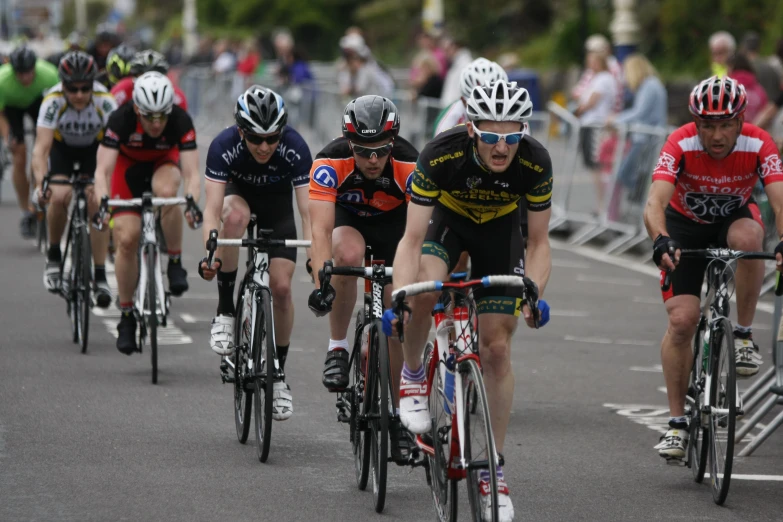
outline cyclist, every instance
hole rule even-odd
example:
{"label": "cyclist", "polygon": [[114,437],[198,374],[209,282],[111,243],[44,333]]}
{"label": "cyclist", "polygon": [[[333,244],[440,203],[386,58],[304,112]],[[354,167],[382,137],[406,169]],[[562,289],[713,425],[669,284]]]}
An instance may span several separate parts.
{"label": "cyclist", "polygon": [[130,76],[131,63],[137,52],[132,46],[125,44],[120,44],[109,52],[107,57],[106,68],[109,83],[113,86],[117,84],[124,78]]}
{"label": "cyclist", "polygon": [[[96,153],[110,115],[117,107],[113,98],[96,79],[98,72],[94,59],[82,51],[73,51],[65,54],[58,69],[61,82],[51,89],[44,98],[38,117],[36,139],[33,152],[32,165],[39,204],[51,203],[47,214],[49,237],[49,248],[44,273],[44,286],[51,291],[57,291],[60,286],[61,239],[67,222],[67,213],[72,193],[69,186],[51,185],[51,196],[41,193],[42,183],[47,173],[54,178],[67,178],[71,173],[75,162],[80,164],[81,172],[91,174],[95,171]],[[90,234],[94,265],[94,290],[98,306],[105,308],[110,305],[112,297],[106,278],[105,267],[107,233],[93,230]],[[91,204],[88,211],[92,214],[97,211],[97,206]]]}
{"label": "cyclist", "polygon": [[508,81],[507,73],[500,65],[483,57],[479,57],[466,66],[461,72],[460,79],[461,98],[455,101],[443,109],[435,121],[434,136],[442,132],[467,121],[466,105],[474,86],[487,86],[496,81],[501,80]]}
{"label": "cyclist", "polygon": [[[410,198],[410,186],[418,152],[409,142],[399,136],[400,119],[397,107],[389,100],[380,96],[369,95],[354,99],[345,107],[342,127],[343,137],[333,140],[315,158],[310,177],[310,209],[312,228],[312,249],[314,273],[323,266],[325,261],[334,258],[335,266],[363,266],[365,258],[365,245],[371,245],[374,259],[383,260],[388,267],[392,265],[398,243],[404,233],[407,204]],[[331,335],[323,373],[323,385],[331,391],[341,391],[347,387],[349,379],[348,328],[352,318],[357,294],[356,277],[335,277],[322,295],[318,289],[321,283],[315,278],[316,289],[310,294],[308,305],[319,317],[334,309],[329,318]],[[393,458],[399,462],[406,458],[413,446],[413,439],[396,423],[391,429]],[[396,339],[391,339],[389,352],[393,373],[394,402],[398,402],[399,381],[397,375],[403,359],[400,344]],[[391,287],[386,287],[386,300],[390,298]]]}
{"label": "cyclist", "polygon": [[43,98],[44,91],[56,85],[59,81],[56,67],[44,60],[38,59],[34,51],[26,46],[19,46],[11,52],[9,64],[0,65],[0,130],[3,140],[8,143],[13,162],[13,182],[19,206],[23,214],[20,224],[20,231],[23,238],[31,238],[35,236],[35,216],[29,200],[30,194],[30,187],[26,172],[27,168],[27,149],[25,141],[24,116],[28,116],[35,122],[38,118],[38,114]]}
{"label": "cyclist", "polygon": [[[700,316],[700,294],[707,261],[692,259],[679,260],[678,250],[683,246],[690,248],[705,248],[714,244],[739,250],[758,251],[762,249],[764,230],[758,206],[751,196],[754,186],[760,178],[777,217],[783,216],[783,183],[783,170],[777,148],[767,132],[743,120],[747,101],[744,87],[733,79],[714,76],[699,83],[690,94],[689,108],[694,120],[671,134],[662,149],[655,169],[644,216],[648,233],[654,241],[653,259],[662,270],[671,270],[671,287],[663,296],[669,320],[660,351],[670,410],[669,429],[655,448],[666,459],[682,459],[686,453],[688,434],[684,406],[692,360],[691,342]],[[738,260],[736,275],[737,313],[738,320],[734,330],[737,374],[742,379],[756,374],[762,361],[758,347],[753,340],[751,327],[764,275],[763,260]],[[774,250],[783,252],[783,243]]]}
{"label": "cyclist", "polygon": [[[420,156],[414,174],[406,229],[395,258],[394,287],[398,288],[418,281],[443,280],[453,268],[461,252],[468,251],[472,261],[473,278],[494,274],[526,275],[538,284],[542,295],[551,271],[551,254],[548,236],[548,226],[551,213],[552,167],[549,153],[539,142],[523,132],[525,122],[532,116],[532,105],[527,90],[501,80],[489,86],[473,88],[467,104],[468,123],[440,134],[425,147]],[[479,320],[479,347],[496,446],[502,453],[512,405],[514,382],[510,358],[511,339],[521,312],[528,326],[534,327],[532,312],[522,304],[520,289],[474,290]],[[422,355],[431,323],[431,312],[438,298],[433,292],[412,298],[410,321],[405,333],[404,360],[400,390],[400,413],[403,424],[414,433],[425,434],[431,427]],[[500,520],[512,520],[514,514],[506,482],[499,467],[498,476]],[[527,263],[525,267],[518,206],[523,200],[528,208],[529,228]],[[485,519],[490,520],[490,495],[483,498]],[[488,485],[481,492],[488,491],[489,473],[481,477]]]}
{"label": "cyclist", "polygon": [[[146,72],[155,71],[165,75],[168,73],[169,65],[162,53],[149,49],[136,53],[130,64],[129,75],[124,78],[111,88],[111,92],[120,106],[132,99],[133,87],[135,79]],[[182,109],[187,110],[187,101],[183,92],[174,84],[174,104],[180,106]]]}
{"label": "cyclist", "polygon": [[[272,237],[276,239],[293,239],[297,238],[291,192],[293,186],[305,240],[310,238],[310,224],[307,189],[312,158],[309,148],[300,134],[286,124],[288,116],[282,97],[270,89],[254,84],[238,98],[234,113],[236,124],[222,131],[210,144],[206,167],[206,201],[204,213],[204,238],[222,222],[221,238],[235,239],[243,237],[252,213],[256,215],[259,227],[274,230]],[[212,349],[221,356],[233,354],[234,348],[233,338],[235,319],[234,292],[239,253],[238,248],[226,248],[217,253],[222,262],[207,267],[206,258],[200,262],[199,273],[207,281],[218,275],[218,309],[212,324],[210,343]],[[280,366],[284,371],[294,319],[294,310],[291,293],[291,282],[294,274],[297,252],[295,248],[274,248],[269,253],[269,269],[275,321],[275,340]],[[273,415],[276,420],[285,420],[293,414],[290,387],[284,382],[275,382]]]}
{"label": "cyclist", "polygon": [[[184,179],[184,194],[191,194],[197,202],[200,194],[200,178],[198,174],[198,154],[196,148],[196,133],[191,119],[187,112],[173,104],[173,87],[168,78],[158,72],[148,72],[138,78],[134,86],[133,103],[119,107],[110,117],[102,142],[98,149],[95,182],[95,194],[98,199],[108,194],[107,181],[111,179],[111,196],[117,199],[128,199],[141,196],[145,191],[152,191],[157,197],[176,197],[181,179]],[[120,352],[130,355],[137,350],[132,300],[138,276],[137,251],[141,228],[139,209],[123,208],[113,212],[114,227],[113,232],[117,248],[115,263],[119,297],[122,314],[118,327],[117,347]],[[182,216],[174,206],[161,211],[161,223],[169,257],[167,272],[170,294],[178,296],[188,289],[187,273],[181,264]],[[191,228],[196,227],[192,215],[186,211],[186,217]],[[176,162],[181,150],[181,168]]]}

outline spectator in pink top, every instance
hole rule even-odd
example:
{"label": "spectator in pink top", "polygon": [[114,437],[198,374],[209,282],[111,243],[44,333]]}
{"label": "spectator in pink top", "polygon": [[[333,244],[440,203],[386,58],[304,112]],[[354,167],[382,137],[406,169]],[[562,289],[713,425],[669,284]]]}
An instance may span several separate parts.
{"label": "spectator in pink top", "polygon": [[[587,39],[585,43],[585,49],[587,53],[597,53],[605,58],[609,71],[615,79],[617,85],[615,97],[612,108],[614,112],[618,112],[622,110],[624,106],[624,92],[622,67],[617,60],[612,54],[611,44],[606,37],[600,34],[594,34]],[[588,67],[583,72],[576,85],[572,90],[571,95],[572,99],[578,102],[582,96],[583,92],[589,86],[595,72]]]}
{"label": "spectator in pink top", "polygon": [[728,76],[736,80],[745,87],[747,95],[747,107],[745,113],[746,120],[751,122],[755,120],[768,103],[768,98],[765,90],[757,80],[756,74],[750,61],[745,54],[737,54],[728,61],[729,71]]}

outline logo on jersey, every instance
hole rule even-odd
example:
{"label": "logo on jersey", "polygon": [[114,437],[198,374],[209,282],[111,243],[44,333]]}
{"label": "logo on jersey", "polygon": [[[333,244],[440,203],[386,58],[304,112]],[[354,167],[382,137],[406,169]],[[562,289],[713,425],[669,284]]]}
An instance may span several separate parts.
{"label": "logo on jersey", "polygon": [[45,114],[44,119],[45,122],[50,124],[53,123],[58,109],[58,106],[56,102],[53,102],[48,108]]}
{"label": "logo on jersey", "polygon": [[337,173],[333,167],[324,165],[317,168],[314,172],[312,177],[316,184],[326,188],[333,189],[337,188]]}
{"label": "logo on jersey", "polygon": [[118,141],[120,139],[118,135],[111,129],[107,128],[105,132],[105,137],[111,140]]}
{"label": "logo on jersey", "polygon": [[[196,130],[192,129],[186,133],[182,138],[180,142],[182,143],[186,143],[195,141],[196,137],[195,131]],[[165,141],[165,137],[162,137],[162,140]]]}
{"label": "logo on jersey", "polygon": [[660,156],[654,171],[657,174],[665,174],[676,178],[677,172],[676,161],[674,157],[666,152],[662,152]]}
{"label": "logo on jersey", "polygon": [[773,154],[766,157],[763,162],[760,168],[760,176],[762,179],[769,175],[783,174],[783,163],[780,158],[777,154]]}
{"label": "logo on jersey", "polygon": [[411,194],[412,192],[413,172],[413,170],[408,176],[406,182],[406,191],[405,189],[406,194]]}
{"label": "logo on jersey", "polygon": [[348,190],[337,197],[338,201],[353,204],[359,204],[364,203],[364,195],[362,190]]}
{"label": "logo on jersey", "polygon": [[482,183],[482,179],[480,177],[474,176],[466,179],[466,184],[468,188],[473,189],[477,187]]}
{"label": "logo on jersey", "polygon": [[742,205],[744,200],[742,196],[734,194],[714,194],[695,192],[687,192],[684,196],[684,203],[694,216],[702,221],[712,223],[726,218],[738,210]]}

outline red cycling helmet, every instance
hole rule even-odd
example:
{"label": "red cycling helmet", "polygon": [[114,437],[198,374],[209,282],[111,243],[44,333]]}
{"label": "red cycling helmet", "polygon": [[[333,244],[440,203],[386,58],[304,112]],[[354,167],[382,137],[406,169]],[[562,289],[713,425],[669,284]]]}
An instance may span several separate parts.
{"label": "red cycling helmet", "polygon": [[731,78],[714,76],[699,83],[693,90],[690,95],[689,110],[694,117],[705,120],[730,120],[743,114],[747,105],[747,98],[744,86]]}

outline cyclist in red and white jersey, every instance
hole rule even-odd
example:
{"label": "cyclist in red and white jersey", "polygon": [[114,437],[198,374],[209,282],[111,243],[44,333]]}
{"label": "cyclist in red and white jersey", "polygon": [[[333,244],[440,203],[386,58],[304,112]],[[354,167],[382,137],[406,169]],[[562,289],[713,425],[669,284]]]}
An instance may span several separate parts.
{"label": "cyclist in red and white jersey", "polygon": [[[669,429],[656,447],[662,457],[668,459],[682,459],[686,452],[688,436],[684,406],[692,360],[691,342],[700,316],[700,294],[707,260],[679,259],[679,248],[706,248],[712,245],[747,251],[761,251],[764,229],[759,208],[751,196],[754,185],[761,180],[777,218],[778,234],[783,233],[783,183],[783,167],[776,146],[767,132],[744,121],[744,112],[747,104],[745,88],[733,79],[714,76],[696,86],[690,96],[689,108],[695,120],[671,134],[662,150],[655,170],[644,217],[649,235],[654,241],[654,260],[661,270],[671,270],[671,287],[663,296],[669,319],[667,331],[663,339],[661,353],[670,410]],[[762,358],[752,338],[751,327],[764,275],[763,260],[740,260],[736,271],[737,323],[734,331],[737,375],[747,378],[758,373]],[[782,241],[775,249],[776,253],[783,253]],[[778,265],[783,264],[783,256],[778,254]]]}
{"label": "cyclist in red and white jersey", "polygon": [[[150,49],[138,52],[130,63],[129,75],[121,79],[112,87],[111,92],[119,106],[131,101],[135,79],[146,72],[154,71],[166,75],[168,74],[169,66],[168,62],[162,54]],[[174,104],[185,110],[188,108],[186,99],[184,94],[176,84],[172,81],[174,92]]]}

